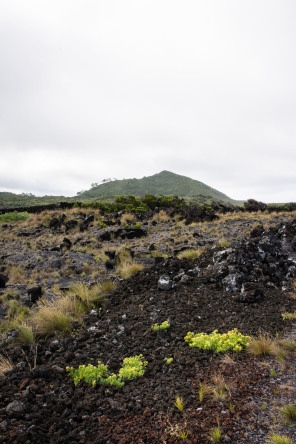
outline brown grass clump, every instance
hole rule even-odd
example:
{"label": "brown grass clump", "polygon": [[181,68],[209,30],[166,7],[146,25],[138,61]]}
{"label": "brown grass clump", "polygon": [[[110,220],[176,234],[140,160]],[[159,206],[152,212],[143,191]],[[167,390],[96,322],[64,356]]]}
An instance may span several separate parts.
{"label": "brown grass clump", "polygon": [[212,391],[213,399],[216,401],[220,401],[226,398],[228,394],[230,394],[233,389],[232,385],[228,383],[227,384],[223,376],[219,372],[218,374],[214,374],[212,377],[213,385]]}
{"label": "brown grass clump", "polygon": [[13,365],[9,359],[4,357],[3,355],[0,355],[0,377],[3,377],[5,373],[6,372],[12,370],[13,366]]}
{"label": "brown grass clump", "polygon": [[228,354],[226,354],[222,357],[221,362],[228,365],[232,365],[236,363],[235,362],[233,358]]}
{"label": "brown grass clump", "polygon": [[276,340],[272,338],[267,334],[263,333],[259,333],[261,334],[256,338],[252,338],[247,346],[247,351],[251,354],[256,356],[263,355],[272,355],[274,349],[276,345]]}
{"label": "brown grass clump", "polygon": [[137,222],[137,219],[135,215],[134,214],[126,213],[122,215],[120,220],[121,224],[121,225],[132,224]]}
{"label": "brown grass clump", "polygon": [[170,216],[163,210],[161,210],[153,216],[152,221],[161,222],[168,222],[170,220]]}
{"label": "brown grass clump", "polygon": [[9,284],[15,284],[19,283],[20,284],[25,282],[26,280],[26,273],[24,268],[20,266],[11,266],[13,267],[9,267],[8,272],[9,280]]}

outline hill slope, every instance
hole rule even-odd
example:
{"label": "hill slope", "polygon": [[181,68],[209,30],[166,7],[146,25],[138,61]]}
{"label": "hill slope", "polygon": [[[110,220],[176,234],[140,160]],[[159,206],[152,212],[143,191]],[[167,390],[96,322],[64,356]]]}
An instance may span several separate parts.
{"label": "hill slope", "polygon": [[177,195],[183,197],[197,198],[200,201],[211,200],[222,201],[237,204],[237,202],[215,189],[199,181],[167,171],[163,171],[159,173],[140,179],[130,179],[116,180],[101,184],[86,191],[79,193],[79,197],[88,198],[95,198],[116,196],[123,195],[129,195],[142,196],[146,194],[163,195]]}

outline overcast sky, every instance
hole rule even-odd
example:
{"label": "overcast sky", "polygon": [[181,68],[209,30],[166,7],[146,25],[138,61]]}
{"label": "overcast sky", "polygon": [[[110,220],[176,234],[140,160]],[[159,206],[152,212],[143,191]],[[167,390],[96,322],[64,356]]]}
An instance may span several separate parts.
{"label": "overcast sky", "polygon": [[139,178],[167,170],[199,180],[236,199],[253,198],[267,202],[296,201],[296,4],[295,0],[28,0],[0,0],[0,142],[1,162],[0,191],[29,192],[38,195],[72,195],[106,178]]}

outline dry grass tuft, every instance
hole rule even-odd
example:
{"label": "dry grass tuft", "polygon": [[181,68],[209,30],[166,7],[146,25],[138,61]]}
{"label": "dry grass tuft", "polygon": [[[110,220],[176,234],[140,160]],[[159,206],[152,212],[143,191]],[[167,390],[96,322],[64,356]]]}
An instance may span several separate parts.
{"label": "dry grass tuft", "polygon": [[256,356],[263,355],[272,355],[274,350],[276,346],[276,340],[272,338],[267,334],[261,332],[258,338],[252,338],[247,346],[247,351],[251,354]]}
{"label": "dry grass tuft", "polygon": [[13,365],[9,359],[4,357],[3,355],[0,355],[0,377],[3,377],[5,373],[6,372],[12,370],[13,366]]}
{"label": "dry grass tuft", "polygon": [[26,280],[26,273],[24,268],[20,266],[13,266],[8,268],[9,284],[20,284],[25,282]]}
{"label": "dry grass tuft", "polygon": [[104,295],[101,283],[90,287],[83,283],[75,283],[70,289],[67,295],[73,295],[80,299],[83,304],[85,305],[87,310],[90,310],[95,305],[102,305],[104,301]]}
{"label": "dry grass tuft", "polygon": [[213,392],[213,386],[212,384],[204,383],[200,383],[198,393],[200,403],[201,401],[202,403],[204,399]]}
{"label": "dry grass tuft", "polygon": [[121,278],[126,279],[131,277],[140,271],[141,271],[145,268],[144,267],[143,265],[132,262],[125,262],[118,267],[118,272]]}
{"label": "dry grass tuft", "polygon": [[191,249],[185,250],[177,254],[177,258],[179,259],[183,259],[184,258],[193,260],[194,259],[198,258],[205,252],[205,248],[201,247],[197,249]]}
{"label": "dry grass tuft", "polygon": [[235,360],[228,354],[226,354],[222,357],[221,362],[221,363],[229,365],[231,365],[235,364]]}
{"label": "dry grass tuft", "polygon": [[18,331],[17,336],[15,340],[15,343],[20,344],[24,344],[26,345],[35,343],[35,336],[33,328],[33,326],[25,322],[24,322],[18,326],[17,331]]}
{"label": "dry grass tuft", "polygon": [[273,433],[271,434],[270,434],[267,442],[271,444],[293,444],[293,442],[289,437],[285,435],[281,435]]}
{"label": "dry grass tuft", "polygon": [[171,219],[169,215],[163,210],[161,210],[153,216],[152,221],[161,222],[167,222]]}
{"label": "dry grass tuft", "polygon": [[62,333],[68,333],[71,329],[70,324],[73,319],[71,315],[61,312],[56,301],[51,302],[40,300],[37,305],[37,309],[32,316],[30,320],[37,333],[43,336],[49,336],[59,332]]}
{"label": "dry grass tuft", "polygon": [[212,391],[213,399],[216,401],[220,401],[224,400],[227,396],[229,394],[230,394],[233,389],[233,387],[229,383],[227,384],[224,378],[224,376],[219,373],[218,374],[214,374],[212,377],[213,385]]}
{"label": "dry grass tuft", "polygon": [[120,221],[121,225],[132,224],[133,224],[137,222],[137,218],[134,214],[126,213],[122,215]]}
{"label": "dry grass tuft", "polygon": [[282,416],[287,422],[296,420],[296,408],[294,405],[290,404],[284,404],[284,406],[283,407],[279,409]]}

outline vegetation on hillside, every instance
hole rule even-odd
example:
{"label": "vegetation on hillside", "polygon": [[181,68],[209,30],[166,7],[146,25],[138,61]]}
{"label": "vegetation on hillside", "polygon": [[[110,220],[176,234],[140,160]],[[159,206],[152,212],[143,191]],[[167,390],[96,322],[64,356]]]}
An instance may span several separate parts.
{"label": "vegetation on hillside", "polygon": [[202,202],[214,200],[236,204],[237,202],[220,192],[199,181],[167,171],[162,171],[160,173],[140,179],[131,179],[115,180],[103,183],[99,185],[96,184],[89,190],[78,193],[79,197],[97,198],[103,196],[110,196],[129,195],[144,196],[145,194],[164,195],[177,195],[183,197],[187,197]]}

